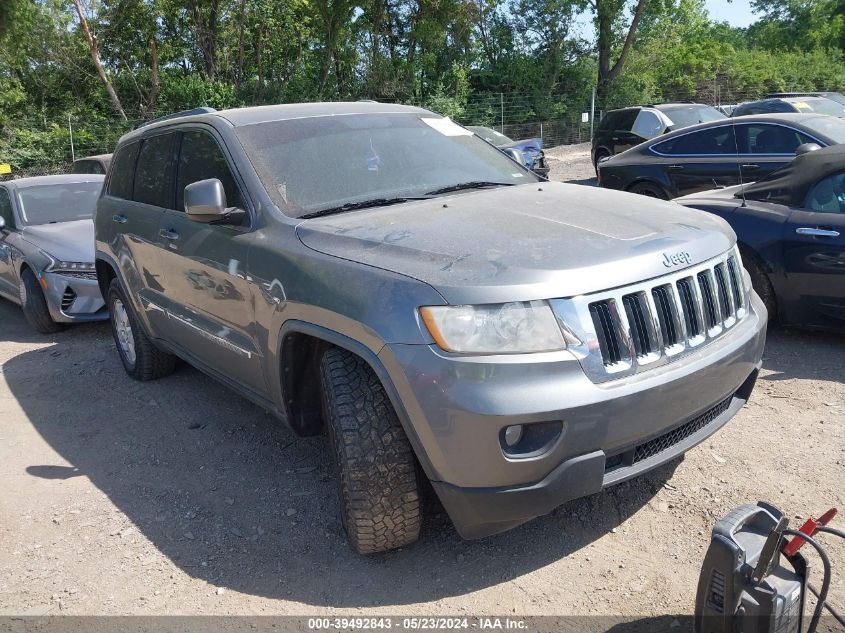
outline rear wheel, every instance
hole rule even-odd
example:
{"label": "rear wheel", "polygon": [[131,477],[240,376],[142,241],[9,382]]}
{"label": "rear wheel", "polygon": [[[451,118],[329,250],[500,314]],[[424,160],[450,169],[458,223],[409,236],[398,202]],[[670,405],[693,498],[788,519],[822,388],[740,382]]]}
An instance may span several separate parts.
{"label": "rear wheel", "polygon": [[598,166],[602,159],[612,156],[607,150],[597,150],[595,157],[594,167],[597,175],[598,175]]}
{"label": "rear wheel", "polygon": [[31,269],[27,268],[22,271],[19,289],[19,296],[24,315],[29,324],[41,334],[49,334],[61,331],[64,326],[52,320],[42,288]]}
{"label": "rear wheel", "polygon": [[772,285],[763,265],[756,256],[747,249],[741,247],[740,250],[744,266],[748,272],[751,279],[753,289],[758,295],[764,304],[768,312],[769,319],[768,323],[773,326],[777,321],[777,303],[775,293]]}
{"label": "rear wheel", "polygon": [[628,189],[629,192],[653,198],[664,200],[668,200],[670,195],[659,185],[649,182],[640,182],[635,184]]}
{"label": "rear wheel", "polygon": [[421,505],[413,450],[385,391],[378,377],[363,359],[343,349],[331,348],[324,353],[320,366],[323,392],[322,397],[323,414],[336,469],[342,522],[351,546],[360,554],[378,553],[413,543],[418,539],[421,521]]}
{"label": "rear wheel", "polygon": [[113,279],[108,290],[108,301],[112,331],[121,360],[127,373],[136,380],[145,381],[161,378],[173,372],[176,364],[176,357],[157,348],[142,330],[117,280]]}

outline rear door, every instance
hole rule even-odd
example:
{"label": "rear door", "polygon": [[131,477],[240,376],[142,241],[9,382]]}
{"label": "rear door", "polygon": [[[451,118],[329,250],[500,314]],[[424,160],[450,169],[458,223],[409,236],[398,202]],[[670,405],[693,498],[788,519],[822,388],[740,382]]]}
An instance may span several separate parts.
{"label": "rear door", "polygon": [[9,242],[8,237],[15,228],[15,222],[10,191],[6,187],[0,186],[0,215],[5,223],[5,229],[0,232],[0,290],[5,295],[17,296],[18,290],[18,284],[13,265],[13,247]]}
{"label": "rear door", "polygon": [[845,321],[845,171],[821,179],[810,191],[803,208],[793,209],[784,227],[784,249],[785,271],[793,292],[805,303],[805,307],[824,318],[833,319],[841,326]]}
{"label": "rear door", "polygon": [[634,125],[641,110],[637,108],[633,108],[620,111],[614,117],[612,122],[613,126],[611,137],[612,150],[613,154],[617,154],[637,145],[645,140],[633,132]]}
{"label": "rear door", "polygon": [[718,126],[699,130],[673,137],[652,147],[652,151],[661,157],[660,163],[677,196],[739,184],[739,170],[733,124],[726,124]]}
{"label": "rear door", "polygon": [[248,217],[243,226],[212,225],[191,220],[184,212],[184,189],[188,184],[215,177],[223,183],[228,206],[248,210],[249,206],[228,156],[212,128],[183,129],[177,168],[175,209],[164,211],[160,221],[160,237],[165,267],[164,284],[169,303],[171,336],[192,356],[209,367],[223,373],[259,395],[267,394],[258,346],[254,333],[254,313],[251,287],[246,275],[246,265],[251,234]]}
{"label": "rear door", "polygon": [[792,160],[798,147],[803,143],[817,142],[812,138],[795,129],[785,125],[766,123],[736,123],[736,135],[740,156],[740,166],[743,182],[747,183],[757,181],[771,172],[784,166]]}

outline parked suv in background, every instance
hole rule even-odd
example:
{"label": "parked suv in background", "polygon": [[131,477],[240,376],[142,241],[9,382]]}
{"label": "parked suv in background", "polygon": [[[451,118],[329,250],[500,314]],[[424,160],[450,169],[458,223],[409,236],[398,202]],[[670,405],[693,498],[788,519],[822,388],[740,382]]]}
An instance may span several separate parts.
{"label": "parked suv in background", "polygon": [[727,118],[723,113],[708,105],[689,103],[672,103],[644,106],[637,106],[608,111],[602,118],[594,134],[592,145],[592,157],[594,165],[604,158],[609,157],[670,131],[698,124]]}
{"label": "parked suv in background", "polygon": [[743,103],[737,106],[731,113],[731,117],[737,117],[749,115],[780,113],[814,113],[832,116],[841,118],[845,118],[845,105],[836,100],[818,96],[802,96],[800,97],[793,97],[773,98]]}
{"label": "parked suv in background", "polygon": [[150,124],[121,138],[95,217],[98,280],[111,310],[113,334],[126,372],[142,381],[166,376],[180,356],[285,420],[298,435],[327,433],[337,469],[341,518],[351,544],[360,553],[378,552],[416,541],[421,523],[420,482],[428,478],[462,537],[480,537],[509,529],[576,497],[591,494],[673,459],[723,426],[748,399],[759,370],[767,315],[742,268],[733,233],[722,219],[675,205],[610,191],[543,181],[461,126],[423,109],[372,102],[270,106],[186,114]]}

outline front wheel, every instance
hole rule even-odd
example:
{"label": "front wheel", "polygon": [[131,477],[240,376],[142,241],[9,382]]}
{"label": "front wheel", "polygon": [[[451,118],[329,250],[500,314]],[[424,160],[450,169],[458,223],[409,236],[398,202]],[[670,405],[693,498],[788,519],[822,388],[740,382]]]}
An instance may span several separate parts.
{"label": "front wheel", "polygon": [[664,200],[668,200],[670,195],[659,185],[649,182],[641,182],[634,185],[628,189],[629,192],[648,197]]}
{"label": "front wheel", "polygon": [[49,334],[61,331],[64,326],[53,321],[42,289],[34,273],[28,268],[22,271],[19,289],[19,297],[24,315],[29,324],[41,334]]}
{"label": "front wheel", "polygon": [[146,381],[161,378],[173,372],[176,362],[176,357],[157,348],[142,330],[117,280],[113,279],[109,287],[108,301],[112,331],[121,360],[128,375],[139,381]]}
{"label": "front wheel", "polygon": [[320,366],[322,383],[323,415],[336,468],[342,522],[350,544],[360,554],[372,554],[382,552],[413,543],[418,539],[422,515],[414,453],[395,411],[378,377],[363,359],[343,349],[331,347],[322,357]]}
{"label": "front wheel", "polygon": [[764,304],[768,313],[768,323],[770,327],[777,322],[777,302],[775,293],[770,280],[761,262],[748,249],[741,247],[740,252],[745,267],[749,274],[753,288]]}

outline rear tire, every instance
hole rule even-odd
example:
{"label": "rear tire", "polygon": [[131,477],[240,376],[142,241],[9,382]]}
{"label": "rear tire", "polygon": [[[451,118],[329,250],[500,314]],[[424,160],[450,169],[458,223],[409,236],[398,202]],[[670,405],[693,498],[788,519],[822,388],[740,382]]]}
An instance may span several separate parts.
{"label": "rear tire", "polygon": [[56,333],[64,329],[63,325],[55,322],[51,317],[43,291],[36,276],[30,269],[26,268],[22,273],[19,288],[19,297],[24,315],[29,324],[41,334],[49,334]]}
{"label": "rear tire", "polygon": [[594,166],[595,172],[598,177],[598,166],[602,159],[611,156],[609,152],[605,150],[598,150],[595,155]]}
{"label": "rear tire", "polygon": [[770,280],[762,264],[756,256],[747,249],[741,247],[740,252],[744,265],[750,276],[753,288],[764,304],[768,312],[768,323],[770,327],[778,321],[776,296]]}
{"label": "rear tire", "polygon": [[177,358],[157,348],[144,332],[122,290],[117,279],[113,279],[108,289],[108,302],[110,314],[110,322],[117,349],[125,370],[130,377],[140,381],[154,380],[168,375],[174,371]]}
{"label": "rear tire", "polygon": [[640,182],[635,184],[628,189],[629,192],[648,197],[664,200],[669,200],[670,196],[661,186],[650,182]]}
{"label": "rear tire", "polygon": [[400,422],[378,377],[363,359],[343,349],[331,348],[324,353],[320,363],[323,415],[336,468],[342,522],[351,546],[360,554],[374,554],[411,544],[419,538],[422,513],[414,453]]}

